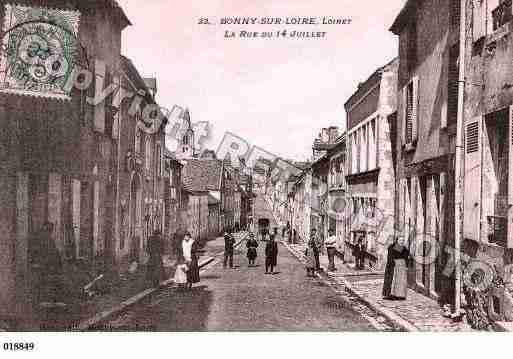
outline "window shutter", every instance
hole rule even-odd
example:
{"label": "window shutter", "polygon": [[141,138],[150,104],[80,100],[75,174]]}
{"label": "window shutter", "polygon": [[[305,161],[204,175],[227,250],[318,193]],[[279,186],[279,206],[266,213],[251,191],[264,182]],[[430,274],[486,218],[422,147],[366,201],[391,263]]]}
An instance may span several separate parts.
{"label": "window shutter", "polygon": [[114,93],[112,108],[114,112],[114,118],[113,122],[112,137],[114,139],[118,139],[118,132],[121,120],[121,109],[122,93],[120,77],[115,75],[114,82],[116,85],[117,90]]}
{"label": "window shutter", "polygon": [[509,178],[508,181],[508,213],[507,217],[508,222],[507,235],[507,244],[508,248],[513,248],[513,106],[510,106],[509,109],[509,146],[509,155],[508,162],[509,160],[508,173]]}
{"label": "window shutter", "polygon": [[465,238],[475,240],[479,240],[480,206],[481,171],[481,158],[480,129],[482,125],[482,118],[478,117],[465,125],[465,150],[464,193],[464,227],[463,229]]}
{"label": "window shutter", "polygon": [[[105,101],[102,101],[96,105],[94,109],[94,130],[101,133],[105,133]],[[103,89],[101,84],[105,84],[106,80],[104,77],[106,74],[106,66],[104,62],[97,59],[95,62],[95,93],[96,95],[100,94]]]}
{"label": "window shutter", "polygon": [[419,96],[419,80],[418,76],[415,76],[413,80],[413,92],[412,96],[413,100],[412,107],[412,142],[416,142],[417,141],[418,133],[418,118]]}
{"label": "window shutter", "polygon": [[449,51],[448,77],[447,98],[447,114],[445,120],[445,122],[442,127],[443,128],[449,125],[457,123],[458,101],[459,73],[459,44],[455,44]]}
{"label": "window shutter", "polygon": [[479,40],[485,36],[486,24],[486,4],[485,0],[473,0],[473,41],[475,42]]}
{"label": "window shutter", "polygon": [[402,90],[402,101],[403,105],[402,126],[401,132],[402,136],[402,144],[405,145],[406,143],[407,124],[408,122],[408,108],[407,87],[409,86],[405,86]]}

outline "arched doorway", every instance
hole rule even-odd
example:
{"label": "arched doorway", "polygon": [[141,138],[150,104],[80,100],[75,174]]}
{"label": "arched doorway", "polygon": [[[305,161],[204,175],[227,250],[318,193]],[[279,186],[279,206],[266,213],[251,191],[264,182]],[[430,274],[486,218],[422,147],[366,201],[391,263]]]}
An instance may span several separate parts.
{"label": "arched doorway", "polygon": [[139,261],[139,251],[143,234],[142,207],[142,188],[139,174],[135,173],[132,176],[130,190],[129,213],[129,229],[128,233],[129,237],[128,239],[130,254],[130,259]]}

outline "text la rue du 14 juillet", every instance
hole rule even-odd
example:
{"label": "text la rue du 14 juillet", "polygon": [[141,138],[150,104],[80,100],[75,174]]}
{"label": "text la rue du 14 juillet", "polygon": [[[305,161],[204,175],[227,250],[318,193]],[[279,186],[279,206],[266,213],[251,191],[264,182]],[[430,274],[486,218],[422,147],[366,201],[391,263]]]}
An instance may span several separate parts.
{"label": "text la rue du 14 juillet", "polygon": [[[310,25],[350,25],[353,19],[338,17],[287,17],[283,18],[277,17],[225,17],[220,19],[219,23],[222,25],[242,26],[247,25],[293,25],[299,26]],[[303,31],[306,30],[303,26],[301,30],[297,28],[284,28],[272,30],[260,31],[255,31],[248,28],[243,30],[225,29],[224,34],[225,38],[291,38],[324,38],[326,35],[326,31]],[[208,18],[199,18],[199,24],[206,25],[216,24],[216,21]]]}

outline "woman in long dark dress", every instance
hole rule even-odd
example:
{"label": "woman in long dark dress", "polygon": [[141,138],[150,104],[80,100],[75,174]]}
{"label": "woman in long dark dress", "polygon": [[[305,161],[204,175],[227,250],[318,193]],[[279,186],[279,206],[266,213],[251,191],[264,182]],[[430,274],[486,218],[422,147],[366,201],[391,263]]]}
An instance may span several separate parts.
{"label": "woman in long dark dress", "polygon": [[394,243],[388,247],[383,290],[382,294],[384,299],[406,299],[407,287],[407,265],[410,255],[408,250],[404,245],[404,240],[401,236],[400,238],[395,238]]}
{"label": "woman in long dark dress", "polygon": [[250,267],[255,265],[255,261],[257,257],[257,249],[259,245],[257,240],[254,238],[254,234],[250,232],[250,237],[248,240],[246,245],[248,250],[247,251],[247,256],[249,263]]}
{"label": "woman in long dark dress", "polygon": [[277,243],[275,241],[275,235],[270,235],[270,239],[266,246],[265,250],[266,258],[265,267],[266,265],[266,274],[275,274],[274,270],[277,265],[278,247]]}
{"label": "woman in long dark dress", "polygon": [[187,232],[184,237],[182,244],[182,252],[188,268],[187,273],[187,285],[188,289],[191,289],[193,284],[200,282],[199,268],[198,261],[198,251],[197,242],[193,240],[189,232]]}

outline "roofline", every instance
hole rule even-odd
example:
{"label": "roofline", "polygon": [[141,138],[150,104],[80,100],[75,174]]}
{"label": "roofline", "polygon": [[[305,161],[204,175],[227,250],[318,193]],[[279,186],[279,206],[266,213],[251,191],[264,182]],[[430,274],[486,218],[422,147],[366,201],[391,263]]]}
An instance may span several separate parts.
{"label": "roofline", "polygon": [[389,31],[390,31],[396,35],[399,35],[402,30],[408,21],[409,19],[410,12],[414,9],[416,4],[414,3],[418,0],[408,0],[398,15],[389,29]]}
{"label": "roofline", "polygon": [[[376,75],[379,75],[379,79],[377,81],[376,85],[379,85],[379,81],[381,80],[383,70],[399,59],[396,55],[395,57],[384,65],[375,70],[362,84],[366,84],[370,82],[372,78]],[[358,95],[360,88],[357,88],[357,89],[349,98],[344,104],[344,107],[347,112],[348,109],[348,104]],[[375,88],[373,86],[371,89],[362,95],[362,99],[363,99],[368,96],[370,92]]]}

